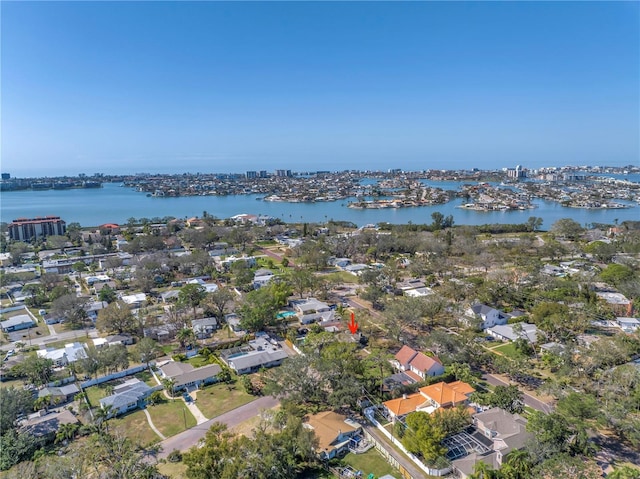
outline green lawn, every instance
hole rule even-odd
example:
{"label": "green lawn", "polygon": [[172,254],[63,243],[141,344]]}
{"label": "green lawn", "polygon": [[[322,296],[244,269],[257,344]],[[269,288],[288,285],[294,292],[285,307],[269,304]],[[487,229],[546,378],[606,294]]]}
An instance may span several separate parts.
{"label": "green lawn", "polygon": [[502,353],[505,357],[515,358],[519,355],[513,343],[507,343],[491,348],[492,351]]}
{"label": "green lawn", "polygon": [[376,477],[380,477],[389,474],[395,477],[400,477],[399,472],[385,460],[375,448],[373,448],[363,454],[348,453],[342,460],[344,464],[349,465],[355,469],[363,471],[363,477],[365,478],[372,472]]}
{"label": "green lawn", "polygon": [[0,382],[0,388],[6,388],[13,387],[22,390],[25,383],[22,379],[11,379],[13,380],[9,380]]}
{"label": "green lawn", "polygon": [[197,405],[206,418],[211,419],[252,401],[256,398],[250,395],[244,391],[241,385],[237,384],[217,384],[209,386],[202,390],[197,391],[196,395],[197,401]]}
{"label": "green lawn", "polygon": [[195,419],[182,400],[170,401],[152,406],[148,406],[147,409],[152,419],[153,423],[166,437],[170,437],[196,425],[197,423]]}
{"label": "green lawn", "polygon": [[135,442],[140,444],[143,446],[160,441],[160,437],[150,428],[146,416],[142,410],[136,410],[132,412],[110,420],[109,423],[110,427],[119,429],[128,437]]}
{"label": "green lawn", "polygon": [[358,283],[359,281],[358,277],[350,273],[343,271],[331,273],[327,275],[327,278],[335,281],[339,283]]}
{"label": "green lawn", "polygon": [[134,377],[144,382],[151,387],[154,387],[158,385],[153,376],[148,370],[146,370],[141,372],[134,375]]}
{"label": "green lawn", "polygon": [[104,383],[87,388],[83,391],[85,391],[89,402],[92,407],[99,407],[99,400],[109,395],[107,391],[107,387],[110,383],[112,386],[117,384],[117,382],[111,381],[110,382]]}

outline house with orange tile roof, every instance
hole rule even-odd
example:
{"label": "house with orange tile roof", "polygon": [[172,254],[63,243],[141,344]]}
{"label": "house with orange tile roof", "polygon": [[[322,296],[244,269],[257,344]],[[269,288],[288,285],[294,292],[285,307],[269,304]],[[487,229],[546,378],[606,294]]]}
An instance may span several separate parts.
{"label": "house with orange tile roof", "polygon": [[420,411],[429,413],[430,414],[440,408],[451,408],[467,404],[471,393],[475,392],[474,388],[468,384],[461,381],[457,381],[450,383],[439,382],[419,389],[417,393],[407,395],[384,402],[383,404],[389,416],[392,420],[403,417],[412,412]]}
{"label": "house with orange tile roof", "polygon": [[303,426],[313,430],[314,433],[318,440],[318,446],[315,451],[321,459],[331,459],[343,453],[348,451],[350,445],[353,441],[362,431],[361,426],[356,422],[349,419],[345,416],[331,411],[325,411],[307,417]]}
{"label": "house with orange tile roof", "polygon": [[419,389],[421,394],[427,398],[434,407],[439,408],[451,408],[468,403],[469,396],[476,390],[467,383],[460,381],[449,383],[439,382]]}

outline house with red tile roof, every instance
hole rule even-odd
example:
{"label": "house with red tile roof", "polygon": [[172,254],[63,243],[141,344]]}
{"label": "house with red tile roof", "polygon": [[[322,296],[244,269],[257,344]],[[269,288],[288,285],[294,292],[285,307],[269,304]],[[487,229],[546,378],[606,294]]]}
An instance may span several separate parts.
{"label": "house with red tile roof", "polygon": [[444,367],[437,357],[430,357],[421,352],[417,352],[411,347],[404,345],[401,349],[395,356],[395,365],[398,370],[403,372],[417,383],[428,377],[432,377],[444,374]]}

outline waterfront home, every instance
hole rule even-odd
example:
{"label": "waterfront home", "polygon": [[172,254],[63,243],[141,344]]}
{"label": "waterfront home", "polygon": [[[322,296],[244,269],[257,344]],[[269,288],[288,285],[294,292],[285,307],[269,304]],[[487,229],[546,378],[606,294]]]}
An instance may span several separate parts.
{"label": "waterfront home", "polygon": [[222,351],[221,358],[226,364],[238,374],[246,374],[256,372],[262,368],[267,368],[279,366],[288,355],[276,340],[272,339],[265,333],[257,333],[254,340],[249,341],[247,345]]}
{"label": "waterfront home", "polygon": [[23,314],[21,315],[17,315],[10,318],[1,322],[0,323],[0,327],[3,331],[7,333],[35,327],[36,325],[30,315]]}
{"label": "waterfront home", "polygon": [[329,460],[348,452],[350,444],[353,444],[356,437],[362,433],[362,427],[356,422],[348,418],[344,415],[330,411],[325,411],[313,415],[307,416],[303,424],[305,428],[312,429],[318,441],[318,446],[315,450],[316,454],[323,460]]}
{"label": "waterfront home", "polygon": [[183,390],[192,390],[200,388],[204,385],[213,383],[218,380],[217,376],[223,369],[217,364],[213,364],[207,365],[197,368],[188,363],[183,363],[174,361],[170,361],[159,368],[163,378],[171,379],[173,382],[173,392]]}
{"label": "waterfront home", "polygon": [[110,417],[116,416],[138,408],[144,406],[146,400],[156,388],[152,388],[145,383],[136,378],[132,378],[114,387],[112,395],[103,398],[99,401],[102,408],[110,407]]}

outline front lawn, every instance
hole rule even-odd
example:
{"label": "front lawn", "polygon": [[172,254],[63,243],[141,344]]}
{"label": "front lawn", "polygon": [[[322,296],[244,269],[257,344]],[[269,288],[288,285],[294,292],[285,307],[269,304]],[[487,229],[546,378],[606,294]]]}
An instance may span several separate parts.
{"label": "front lawn", "polygon": [[[109,421],[109,427],[112,428],[121,430],[127,437],[143,446],[160,441],[160,437],[150,428],[146,416],[143,411],[138,409],[134,411],[110,420]],[[159,426],[154,422],[157,428]]]}
{"label": "front lawn", "polygon": [[176,400],[146,407],[152,419],[152,422],[160,432],[168,438],[196,425],[196,420],[186,406],[182,400]]}
{"label": "front lawn", "polygon": [[245,392],[240,384],[226,384],[222,383],[213,385],[197,391],[196,395],[197,401],[197,405],[206,418],[211,419],[250,402],[256,398]]}
{"label": "front lawn", "polygon": [[372,472],[377,478],[389,474],[395,477],[400,477],[399,472],[385,460],[375,448],[373,448],[363,454],[348,453],[342,460],[345,465],[349,465],[355,469],[363,471],[363,477],[367,477]]}
{"label": "front lawn", "polygon": [[514,359],[518,357],[518,352],[515,347],[514,343],[507,343],[491,348],[491,351],[500,353],[505,356],[510,358],[514,358]]}

